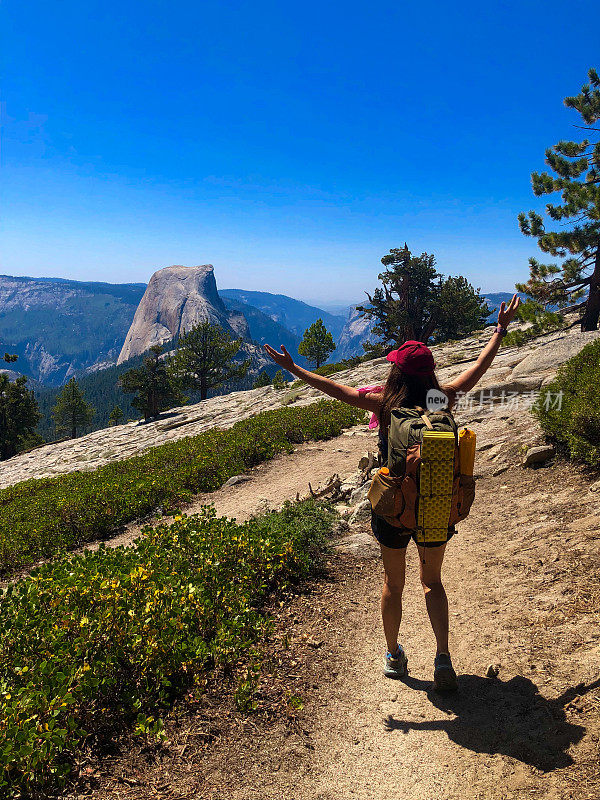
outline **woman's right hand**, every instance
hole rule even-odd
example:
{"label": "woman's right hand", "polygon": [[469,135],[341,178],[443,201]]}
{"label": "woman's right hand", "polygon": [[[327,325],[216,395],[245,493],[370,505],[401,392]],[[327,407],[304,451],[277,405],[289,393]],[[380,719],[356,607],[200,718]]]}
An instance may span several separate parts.
{"label": "woman's right hand", "polygon": [[518,295],[514,294],[507,308],[505,301],[502,301],[498,314],[498,324],[507,329],[508,324],[512,321],[521,302]]}
{"label": "woman's right hand", "polygon": [[281,352],[279,352],[267,344],[263,344],[264,348],[270,357],[280,366],[291,373],[294,364],[293,360],[289,353],[283,345],[281,345]]}

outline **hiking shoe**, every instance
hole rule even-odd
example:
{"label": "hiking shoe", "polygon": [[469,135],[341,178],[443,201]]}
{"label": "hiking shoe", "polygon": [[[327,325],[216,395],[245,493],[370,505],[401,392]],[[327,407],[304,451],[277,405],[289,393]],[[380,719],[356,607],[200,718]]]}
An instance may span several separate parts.
{"label": "hiking shoe", "polygon": [[408,670],[407,666],[408,662],[406,655],[402,647],[398,645],[397,653],[393,655],[388,651],[384,657],[383,673],[387,678],[400,679],[405,678],[408,674]]}
{"label": "hiking shoe", "polygon": [[456,673],[454,669],[449,655],[445,653],[441,653],[435,658],[434,665],[434,689],[439,692],[449,692],[456,691],[458,687]]}

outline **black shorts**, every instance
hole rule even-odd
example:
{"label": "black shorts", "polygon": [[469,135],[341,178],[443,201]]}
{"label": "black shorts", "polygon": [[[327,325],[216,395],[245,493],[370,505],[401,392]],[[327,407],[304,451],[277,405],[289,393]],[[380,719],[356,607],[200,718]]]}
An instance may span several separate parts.
{"label": "black shorts", "polygon": [[[372,512],[371,517],[371,526],[374,536],[381,545],[393,549],[405,549],[412,537],[417,542],[416,535],[416,531],[393,526]],[[445,542],[426,542],[417,544],[424,547],[440,547]],[[448,541],[456,532],[455,526],[448,527]]]}

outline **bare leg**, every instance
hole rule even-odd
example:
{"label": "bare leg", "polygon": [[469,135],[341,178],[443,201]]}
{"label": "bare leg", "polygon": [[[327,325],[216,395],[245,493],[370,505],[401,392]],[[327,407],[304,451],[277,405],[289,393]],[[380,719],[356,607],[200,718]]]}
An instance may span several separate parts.
{"label": "bare leg", "polygon": [[402,616],[402,596],[405,580],[405,570],[406,548],[398,549],[388,548],[380,544],[385,572],[385,576],[381,599],[381,610],[384,630],[388,651],[393,654],[397,651],[398,634]]}
{"label": "bare leg", "polygon": [[420,576],[425,596],[426,607],[437,643],[437,655],[444,653],[449,654],[448,643],[449,624],[448,615],[448,600],[441,579],[441,570],[446,544],[437,547],[429,548],[418,546],[420,565]]}

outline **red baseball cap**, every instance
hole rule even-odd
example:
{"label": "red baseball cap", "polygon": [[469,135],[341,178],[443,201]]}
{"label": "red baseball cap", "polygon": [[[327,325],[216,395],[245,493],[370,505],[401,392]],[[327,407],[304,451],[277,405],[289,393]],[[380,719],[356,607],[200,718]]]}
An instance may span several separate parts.
{"label": "red baseball cap", "polygon": [[407,341],[397,349],[390,352],[387,356],[387,360],[397,365],[405,373],[411,375],[423,375],[428,374],[434,371],[435,365],[433,355],[430,349],[422,343],[417,341],[411,340]]}

